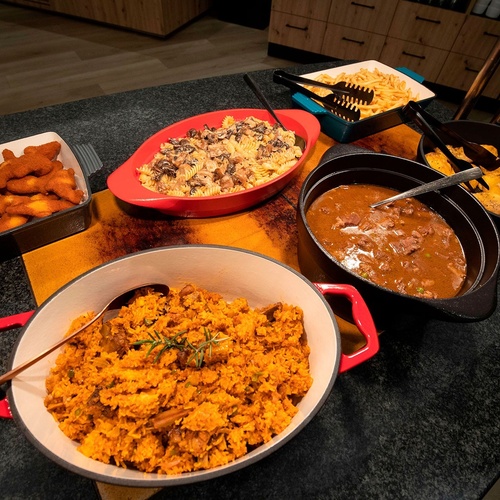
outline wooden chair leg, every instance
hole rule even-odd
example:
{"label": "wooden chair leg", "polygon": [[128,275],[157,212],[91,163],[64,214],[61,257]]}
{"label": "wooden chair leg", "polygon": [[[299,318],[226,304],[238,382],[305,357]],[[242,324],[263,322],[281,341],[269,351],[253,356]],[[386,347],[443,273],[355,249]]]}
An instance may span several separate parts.
{"label": "wooden chair leg", "polygon": [[477,99],[481,94],[498,67],[500,62],[500,38],[494,48],[473,82],[460,106],[457,110],[453,118],[455,120],[466,119],[472,109],[473,109]]}

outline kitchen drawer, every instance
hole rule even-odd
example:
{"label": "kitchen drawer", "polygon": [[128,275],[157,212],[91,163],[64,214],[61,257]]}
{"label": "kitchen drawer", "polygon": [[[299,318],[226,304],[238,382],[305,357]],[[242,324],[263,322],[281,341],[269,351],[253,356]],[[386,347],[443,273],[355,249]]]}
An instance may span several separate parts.
{"label": "kitchen drawer", "polygon": [[493,49],[496,43],[500,38],[500,22],[498,21],[477,16],[469,16],[465,22],[451,50],[458,53],[486,59]]}
{"label": "kitchen drawer", "polygon": [[393,38],[387,37],[386,42],[384,46],[380,57],[380,61],[385,64],[392,67],[407,67],[422,76],[429,81],[436,81],[441,69],[447,58],[448,52],[438,49]]}
{"label": "kitchen drawer", "polygon": [[331,0],[311,0],[307,1],[301,0],[273,0],[272,5],[272,10],[318,20],[325,21],[327,20],[330,9]]}
{"label": "kitchen drawer", "polygon": [[[474,81],[486,60],[454,53],[450,53],[436,81],[437,83],[454,88],[467,91]],[[498,99],[500,92],[500,72],[497,71],[485,89],[482,95]]]}
{"label": "kitchen drawer", "polygon": [[326,27],[326,21],[320,21],[280,12],[273,10],[271,16],[268,37],[268,42],[320,54],[324,35]]}
{"label": "kitchen drawer", "polygon": [[341,59],[346,59],[367,60],[378,59],[384,44],[385,36],[329,23],[325,33],[321,54]]}
{"label": "kitchen drawer", "polygon": [[395,11],[399,0],[333,0],[328,21],[333,24],[340,25],[386,35],[389,29]]}
{"label": "kitchen drawer", "polygon": [[405,1],[401,1],[396,10],[388,35],[391,37],[409,41],[424,45],[446,50],[450,50],[454,43],[466,18],[465,14]]}

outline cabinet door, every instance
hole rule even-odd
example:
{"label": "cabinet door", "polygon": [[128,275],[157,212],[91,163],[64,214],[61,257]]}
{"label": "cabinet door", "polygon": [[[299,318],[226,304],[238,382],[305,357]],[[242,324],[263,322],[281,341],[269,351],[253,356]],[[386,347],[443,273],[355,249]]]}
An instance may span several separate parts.
{"label": "cabinet door", "polygon": [[496,43],[500,38],[500,22],[482,17],[478,16],[469,16],[465,22],[452,48],[452,52],[473,56],[486,59],[493,49]]}
{"label": "cabinet door", "polygon": [[80,17],[151,33],[162,35],[166,33],[163,18],[162,6],[160,0],[155,0],[148,2],[147,9],[142,2],[136,2],[129,0],[117,0],[113,1],[95,0],[51,0],[53,6],[55,11]]}
{"label": "cabinet door", "polygon": [[311,0],[307,1],[301,0],[273,0],[272,5],[272,10],[318,20],[326,21],[327,20],[330,8],[331,0]]}
{"label": "cabinet door", "polygon": [[442,50],[388,37],[385,44],[380,57],[380,61],[385,64],[392,67],[402,66],[412,70],[429,81],[435,82],[447,57],[448,53]]}
{"label": "cabinet door", "polygon": [[388,31],[399,0],[333,0],[328,21],[333,24],[340,25],[376,33],[386,35]]}
{"label": "cabinet door", "polygon": [[446,50],[450,50],[466,18],[465,14],[405,1],[400,1],[392,22],[388,35],[392,37]]}
{"label": "cabinet door", "polygon": [[378,59],[384,44],[385,36],[377,34],[336,25],[329,23],[326,30],[321,53],[328,56],[341,59],[348,59],[365,60]]}
{"label": "cabinet door", "polygon": [[[466,91],[471,86],[486,60],[478,58],[454,53],[450,53],[437,79],[437,83],[457,89]],[[497,71],[485,89],[482,95],[498,99],[500,92],[500,73]]]}
{"label": "cabinet door", "polygon": [[326,21],[319,21],[272,10],[271,15],[268,37],[269,42],[307,51],[320,54],[324,35],[326,27]]}

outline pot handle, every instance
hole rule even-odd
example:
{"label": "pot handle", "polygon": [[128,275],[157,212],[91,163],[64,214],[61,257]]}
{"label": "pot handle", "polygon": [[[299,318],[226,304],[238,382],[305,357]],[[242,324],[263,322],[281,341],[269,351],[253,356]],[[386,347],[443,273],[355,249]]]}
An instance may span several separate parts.
{"label": "pot handle", "polygon": [[7,397],[3,398],[5,399],[0,400],[0,418],[11,419],[13,418],[12,415]]}
{"label": "pot handle", "polygon": [[[34,311],[29,311],[17,314],[2,318],[0,318],[0,331],[18,327],[24,326],[32,315],[33,315]],[[8,400],[3,390],[0,390],[0,418],[12,419],[12,415],[9,404]]]}
{"label": "pot handle", "polygon": [[31,316],[33,315],[34,311],[28,311],[26,312],[20,313],[5,317],[0,318],[0,331],[6,330],[10,329],[24,326]]}
{"label": "pot handle", "polygon": [[372,357],[379,351],[379,340],[377,331],[369,309],[357,289],[350,285],[344,284],[314,283],[317,289],[324,295],[343,295],[351,302],[353,319],[357,327],[366,340],[366,344],[356,352],[348,355],[341,353],[339,373],[344,372],[358,365]]}

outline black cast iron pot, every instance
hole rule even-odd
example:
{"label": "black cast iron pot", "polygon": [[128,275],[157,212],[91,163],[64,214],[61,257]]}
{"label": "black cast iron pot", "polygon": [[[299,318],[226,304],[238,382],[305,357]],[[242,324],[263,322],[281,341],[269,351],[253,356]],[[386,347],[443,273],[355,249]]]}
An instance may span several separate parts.
{"label": "black cast iron pot", "polygon": [[[443,122],[446,126],[466,139],[477,143],[494,146],[500,152],[500,126],[492,123],[481,122],[465,120],[455,120],[453,121]],[[423,135],[420,140],[418,146],[416,160],[424,164],[429,165],[426,159],[426,154],[434,150],[435,146],[427,136]],[[441,137],[445,143],[457,147],[462,145],[458,142],[448,139],[436,130],[437,135]],[[498,228],[500,228],[500,214],[487,210]]]}
{"label": "black cast iron pot", "polygon": [[[373,184],[404,191],[423,183],[442,177],[440,173],[418,162],[383,154],[371,153],[357,153],[343,155],[323,162],[310,173],[304,182],[300,193],[297,218],[298,228],[298,256],[301,272],[313,282],[348,283],[357,288],[365,300],[379,330],[412,318],[437,318],[460,322],[481,320],[490,316],[495,309],[497,301],[497,285],[500,257],[500,243],[498,231],[492,219],[477,200],[462,187],[456,186],[419,196],[419,200],[442,216],[455,232],[462,244],[467,263],[467,274],[465,283],[456,297],[444,299],[424,299],[395,292],[375,284],[350,271],[330,255],[320,244],[312,233],[306,221],[306,212],[313,201],[323,193],[341,185],[357,183]],[[330,305],[339,316],[350,319],[348,310],[342,303],[336,302]]]}

